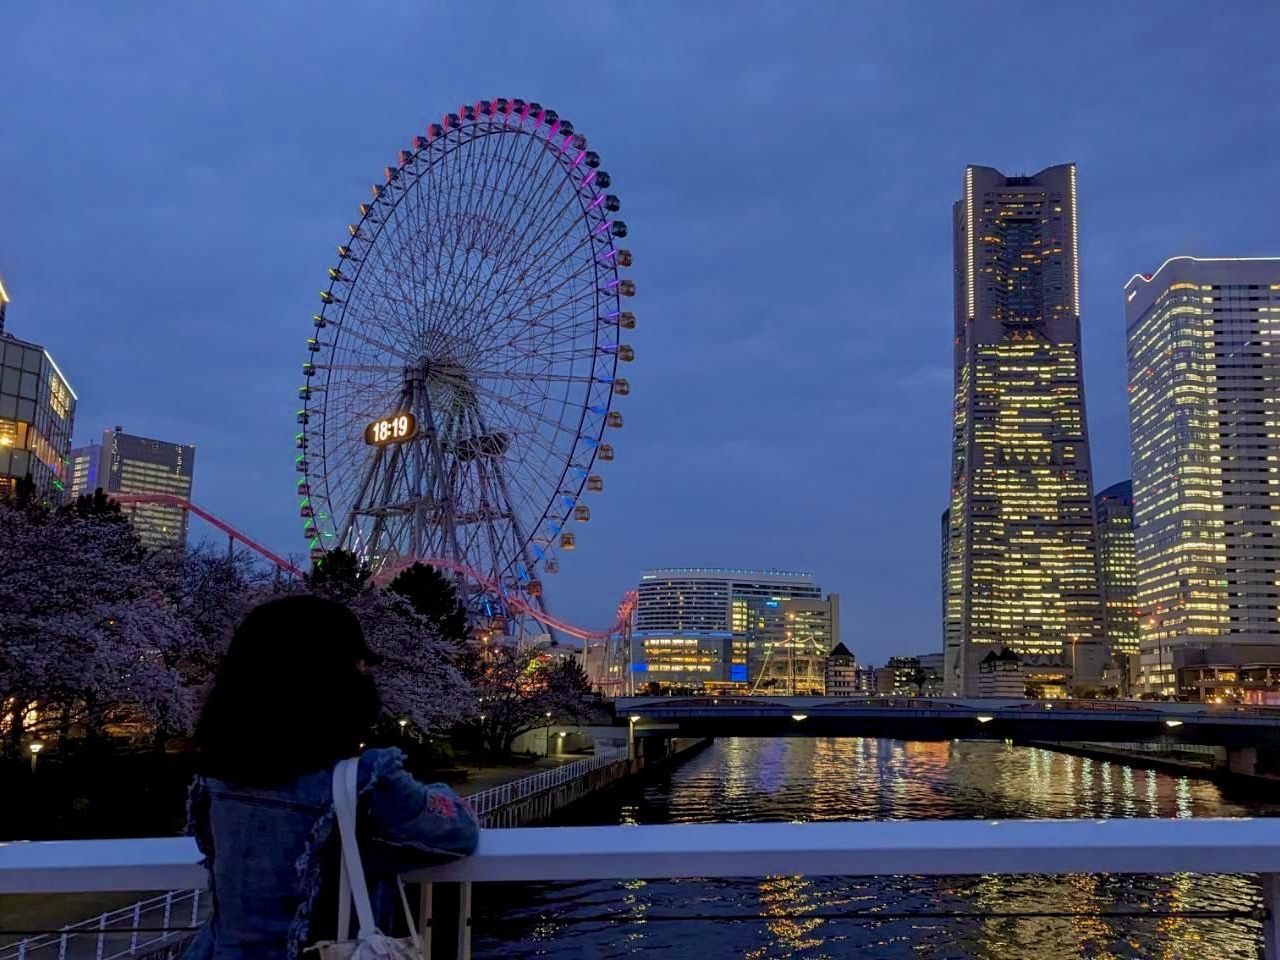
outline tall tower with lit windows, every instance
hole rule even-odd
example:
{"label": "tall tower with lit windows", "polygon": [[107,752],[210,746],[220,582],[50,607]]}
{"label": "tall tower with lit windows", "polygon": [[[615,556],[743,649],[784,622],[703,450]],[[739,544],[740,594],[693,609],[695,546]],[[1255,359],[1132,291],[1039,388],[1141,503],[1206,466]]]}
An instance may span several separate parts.
{"label": "tall tower with lit windows", "polygon": [[1178,255],[1151,274],[1135,274],[1125,286],[1137,593],[1139,657],[1132,685],[1136,693],[1207,697],[1203,683],[1217,683],[1214,695],[1235,700],[1272,690],[1276,665],[1280,665],[1280,480],[1280,258],[1197,258]]}
{"label": "tall tower with lit windows", "polygon": [[968,166],[962,196],[954,206],[955,293],[953,462],[946,543],[944,618],[946,691],[974,696],[980,658],[1005,646],[1021,655],[1025,679],[1050,693],[1098,684],[1107,658],[1081,362],[1076,166],[1064,163],[1028,176],[1008,176],[990,167]]}

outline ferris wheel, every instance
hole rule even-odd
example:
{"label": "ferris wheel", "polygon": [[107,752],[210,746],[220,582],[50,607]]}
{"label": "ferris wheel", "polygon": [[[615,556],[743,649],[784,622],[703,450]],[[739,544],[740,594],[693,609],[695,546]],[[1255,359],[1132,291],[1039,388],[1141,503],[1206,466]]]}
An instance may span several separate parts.
{"label": "ferris wheel", "polygon": [[501,98],[462,107],[430,126],[387,168],[338,249],[307,346],[296,440],[301,518],[313,561],[336,547],[354,551],[376,571],[434,559],[458,575],[470,602],[495,589],[543,606],[540,575],[557,571],[560,553],[574,549],[578,526],[591,518],[584,494],[604,489],[594,465],[615,458],[607,433],[623,425],[613,399],[630,391],[617,366],[635,354],[620,338],[636,322],[622,304],[636,289],[621,273],[633,257],[616,243],[628,233],[598,156],[571,123],[537,103]]}

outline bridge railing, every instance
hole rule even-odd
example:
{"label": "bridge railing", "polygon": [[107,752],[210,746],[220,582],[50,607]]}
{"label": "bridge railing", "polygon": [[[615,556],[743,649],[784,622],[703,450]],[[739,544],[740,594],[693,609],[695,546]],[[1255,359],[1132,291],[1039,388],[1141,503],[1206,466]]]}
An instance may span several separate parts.
{"label": "bridge railing", "polygon": [[537,795],[628,757],[629,752],[627,747],[598,751],[590,757],[568,763],[466,796],[465,800],[477,816],[482,818],[512,803]]}
{"label": "bridge railing", "polygon": [[[965,821],[724,824],[544,828],[484,831],[475,857],[408,875],[422,886],[420,923],[427,936],[423,956],[433,957],[431,938],[452,919],[458,920],[458,957],[469,957],[471,884],[485,882],[552,882],[607,879],[753,878],[777,875],[836,876],[910,876],[1227,873],[1259,875],[1261,908],[1251,914],[1260,925],[1264,960],[1280,960],[1280,831],[1268,820],[1166,820],[1120,819],[1093,821]],[[0,844],[0,894],[200,887],[206,882],[193,841],[181,838]],[[443,884],[459,884],[455,918],[438,916],[429,925],[433,888]]]}
{"label": "bridge railing", "polygon": [[48,933],[27,936],[0,949],[0,960],[117,960],[154,954],[181,942],[201,918],[201,906],[208,900],[202,887],[173,891],[95,916]]}

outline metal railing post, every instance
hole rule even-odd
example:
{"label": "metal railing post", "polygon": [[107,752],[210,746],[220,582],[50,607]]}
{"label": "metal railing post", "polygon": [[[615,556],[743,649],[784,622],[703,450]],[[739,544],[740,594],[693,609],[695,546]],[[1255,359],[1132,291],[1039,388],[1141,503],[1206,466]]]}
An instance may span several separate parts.
{"label": "metal railing post", "polygon": [[1280,873],[1265,873],[1260,876],[1264,914],[1263,927],[1263,960],[1280,960]]}
{"label": "metal railing post", "polygon": [[105,932],[107,916],[105,913],[98,917],[98,931],[95,958],[95,960],[103,960],[105,943]]}
{"label": "metal railing post", "polygon": [[201,892],[199,888],[193,890],[191,911],[190,918],[190,926],[195,926],[198,916]]}
{"label": "metal railing post", "polygon": [[463,881],[460,885],[458,916],[458,935],[456,960],[471,960],[472,918],[472,883]]}
{"label": "metal railing post", "polygon": [[69,936],[69,934],[64,931],[61,935],[59,942],[59,960],[66,960]]}
{"label": "metal railing post", "polygon": [[130,942],[130,954],[135,953],[138,947],[139,939],[139,933],[138,928],[140,924],[141,912],[141,901],[133,905],[132,920],[132,928]]}
{"label": "metal railing post", "polygon": [[432,882],[423,882],[420,886],[418,916],[417,924],[420,941],[420,952],[422,960],[432,960],[433,924],[433,907],[432,902],[433,886]]}

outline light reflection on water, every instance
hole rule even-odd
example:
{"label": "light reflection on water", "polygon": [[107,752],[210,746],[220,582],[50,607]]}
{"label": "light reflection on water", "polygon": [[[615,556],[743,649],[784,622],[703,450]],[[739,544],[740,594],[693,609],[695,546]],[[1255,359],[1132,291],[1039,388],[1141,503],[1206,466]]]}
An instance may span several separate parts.
{"label": "light reflection on water", "polygon": [[[879,960],[1134,960],[1256,960],[1260,923],[1252,919],[1208,920],[1157,916],[1168,911],[1257,908],[1257,884],[1251,876],[1175,876],[957,877],[767,878],[763,880],[636,881],[477,888],[476,957],[555,958],[671,957],[675,960],[875,958]],[[593,809],[575,811],[573,823],[745,822],[814,820],[1280,816],[1280,805],[1228,800],[1209,782],[1007,744],[988,742],[918,743],[868,739],[725,739],[658,780],[622,789]],[[956,919],[919,917],[850,922],[812,916],[837,910],[881,913],[960,912],[978,915]],[[663,922],[655,918],[674,915],[759,917],[749,920]],[[626,923],[565,923],[569,918],[606,915],[628,918]],[[1078,917],[998,917],[995,913],[1074,912]],[[1099,914],[1119,910],[1140,912],[1139,918],[1107,918]]]}

